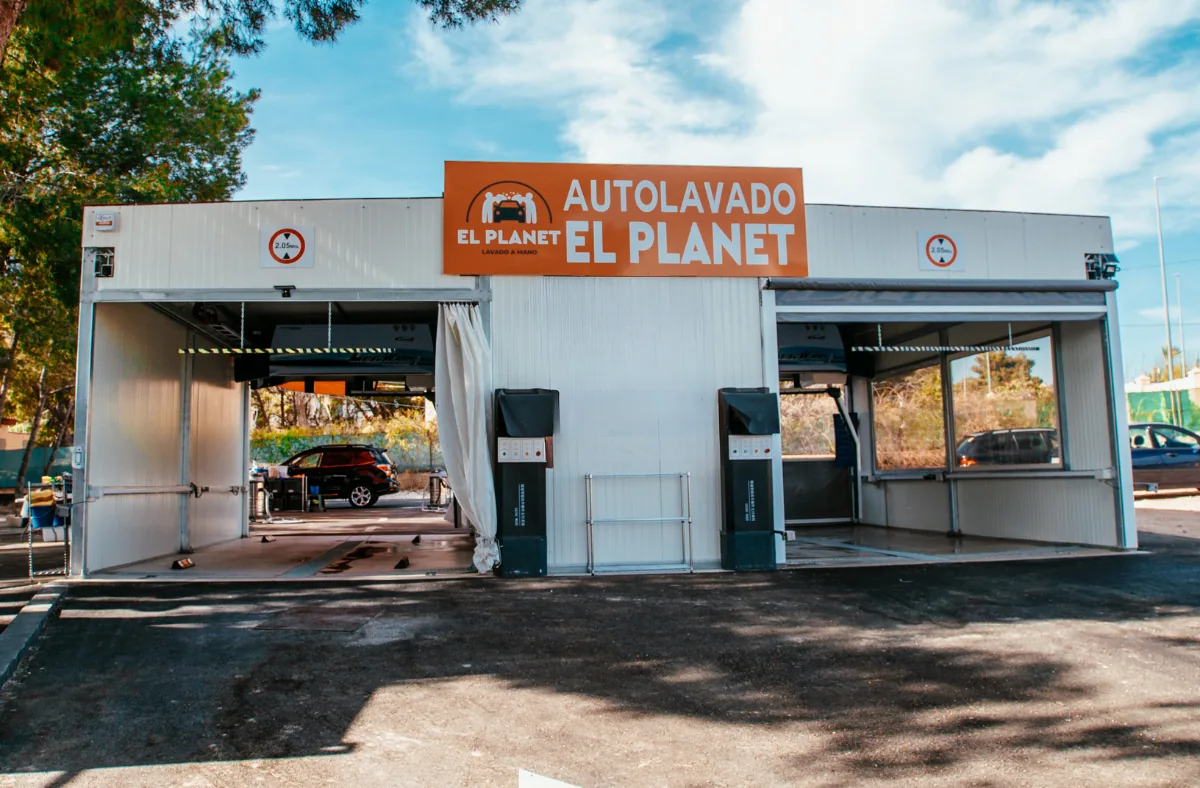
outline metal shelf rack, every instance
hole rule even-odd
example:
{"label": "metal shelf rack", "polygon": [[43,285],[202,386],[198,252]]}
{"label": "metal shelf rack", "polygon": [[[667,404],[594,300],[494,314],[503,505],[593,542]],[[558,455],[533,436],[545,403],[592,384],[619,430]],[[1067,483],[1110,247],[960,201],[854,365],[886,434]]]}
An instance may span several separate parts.
{"label": "metal shelf rack", "polygon": [[[628,474],[585,474],[585,487],[587,540],[587,567],[589,574],[646,571],[694,571],[692,525],[691,488],[691,472],[680,473]],[[595,525],[650,524],[678,523],[681,529],[684,563],[670,564],[597,565],[595,545]],[[619,518],[597,517],[595,512],[594,481],[617,479],[678,479],[680,486],[681,515],[673,517],[649,517]]]}
{"label": "metal shelf rack", "polygon": [[[70,554],[70,539],[72,496],[72,484],[66,479],[49,483],[26,483],[26,499],[30,514],[28,528],[28,569],[30,578],[49,576],[69,576]],[[33,537],[34,529],[31,495],[36,490],[41,491],[52,490],[54,499],[55,519],[61,518],[60,526],[63,530],[63,563],[61,569],[34,570],[34,556]]]}

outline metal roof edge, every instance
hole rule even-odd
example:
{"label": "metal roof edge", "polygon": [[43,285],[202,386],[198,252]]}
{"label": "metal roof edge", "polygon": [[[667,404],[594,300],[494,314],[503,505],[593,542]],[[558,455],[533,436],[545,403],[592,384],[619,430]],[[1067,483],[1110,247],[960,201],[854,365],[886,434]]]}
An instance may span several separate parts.
{"label": "metal roof edge", "polygon": [[1114,280],[1092,280],[1088,279],[1072,280],[957,280],[953,281],[937,279],[870,279],[768,278],[763,287],[768,290],[914,291],[1001,292],[1021,291],[1026,292],[1104,292],[1117,290],[1118,283]]}

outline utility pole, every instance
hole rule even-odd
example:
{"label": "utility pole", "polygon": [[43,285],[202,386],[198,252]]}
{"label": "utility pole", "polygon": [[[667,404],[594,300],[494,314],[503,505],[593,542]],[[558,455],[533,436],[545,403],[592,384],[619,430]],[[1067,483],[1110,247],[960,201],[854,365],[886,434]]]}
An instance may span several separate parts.
{"label": "utility pole", "polygon": [[1160,263],[1160,268],[1166,340],[1166,364],[1173,423],[1178,423],[1178,412],[1176,394],[1173,384],[1174,380],[1172,351],[1173,347],[1169,314],[1169,308],[1162,226],[1158,185],[1161,175],[1153,178]]}
{"label": "utility pole", "polygon": [[1177,309],[1179,316],[1179,326],[1181,350],[1181,377],[1187,378],[1189,374],[1186,364],[1187,360],[1184,323],[1184,318],[1182,304],[1181,282],[1179,273],[1175,273],[1174,276],[1176,281],[1177,297]]}

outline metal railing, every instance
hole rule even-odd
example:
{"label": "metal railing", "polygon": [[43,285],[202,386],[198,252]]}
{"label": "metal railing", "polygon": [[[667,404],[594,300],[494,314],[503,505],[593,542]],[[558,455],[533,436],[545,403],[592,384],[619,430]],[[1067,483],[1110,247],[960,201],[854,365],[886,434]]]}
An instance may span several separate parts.
{"label": "metal railing", "polygon": [[[630,474],[585,474],[585,487],[587,539],[587,567],[589,574],[594,575],[600,572],[659,571],[694,571],[691,494],[691,473]],[[667,524],[679,523],[681,530],[681,537],[684,561],[678,564],[615,564],[600,566],[596,562],[595,525]],[[681,515],[673,517],[627,517],[623,518],[597,517],[595,511],[594,480],[634,479],[673,479],[678,479],[680,486]]]}

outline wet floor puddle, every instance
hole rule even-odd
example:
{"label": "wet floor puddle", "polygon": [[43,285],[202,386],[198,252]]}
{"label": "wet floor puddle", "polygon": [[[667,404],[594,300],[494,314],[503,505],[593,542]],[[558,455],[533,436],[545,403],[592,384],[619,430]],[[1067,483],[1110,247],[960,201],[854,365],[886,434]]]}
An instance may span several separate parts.
{"label": "wet floor puddle", "polygon": [[361,545],[319,571],[319,574],[336,574],[350,570],[356,561],[373,558],[377,556],[391,554],[396,556],[397,562],[407,554],[409,547],[405,545],[387,544],[368,544]]}

